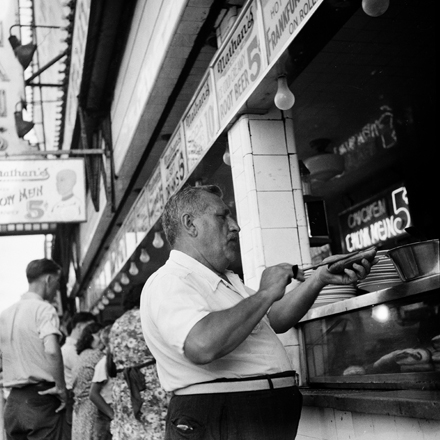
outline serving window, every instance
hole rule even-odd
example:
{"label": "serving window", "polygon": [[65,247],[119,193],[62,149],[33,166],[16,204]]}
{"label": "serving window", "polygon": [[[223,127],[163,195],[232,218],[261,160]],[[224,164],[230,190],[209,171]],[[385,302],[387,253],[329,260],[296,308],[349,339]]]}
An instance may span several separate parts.
{"label": "serving window", "polygon": [[301,322],[300,326],[303,342],[303,359],[307,370],[303,373],[308,385],[323,387],[408,389],[440,389],[440,276],[434,275],[418,280],[398,284],[392,287],[311,310]]}

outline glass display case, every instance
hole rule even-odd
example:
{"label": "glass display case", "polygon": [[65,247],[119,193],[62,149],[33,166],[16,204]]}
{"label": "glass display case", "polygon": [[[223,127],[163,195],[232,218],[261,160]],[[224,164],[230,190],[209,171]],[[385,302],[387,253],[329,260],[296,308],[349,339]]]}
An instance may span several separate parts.
{"label": "glass display case", "polygon": [[349,388],[422,389],[440,389],[440,275],[433,276],[399,284],[392,287],[312,309],[301,321],[299,325],[302,339],[302,364],[306,366],[306,370],[302,372],[309,386]]}

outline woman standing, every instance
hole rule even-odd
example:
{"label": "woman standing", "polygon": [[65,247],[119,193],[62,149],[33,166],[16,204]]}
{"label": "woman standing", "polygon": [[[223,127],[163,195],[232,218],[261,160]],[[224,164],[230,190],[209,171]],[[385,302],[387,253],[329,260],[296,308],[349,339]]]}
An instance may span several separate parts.
{"label": "woman standing", "polygon": [[73,379],[74,404],[73,408],[72,429],[72,440],[94,440],[95,436],[95,426],[98,412],[97,408],[89,398],[89,394],[95,366],[104,355],[103,351],[104,345],[101,340],[100,333],[102,329],[102,325],[98,323],[93,323],[86,326],[77,342],[77,351],[80,357],[77,364],[72,371]]}
{"label": "woman standing", "polygon": [[113,404],[114,417],[111,423],[111,430],[114,440],[162,440],[165,432],[165,420],[168,403],[168,397],[165,391],[161,388],[156,371],[155,361],[144,340],[141,326],[139,306],[142,286],[137,286],[126,295],[123,302],[125,313],[115,321],[110,332],[109,347],[117,372],[113,382]]}

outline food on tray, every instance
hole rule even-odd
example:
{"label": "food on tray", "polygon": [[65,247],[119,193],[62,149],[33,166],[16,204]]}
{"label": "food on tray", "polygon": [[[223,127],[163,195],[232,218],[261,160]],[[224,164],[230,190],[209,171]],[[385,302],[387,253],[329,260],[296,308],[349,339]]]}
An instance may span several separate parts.
{"label": "food on tray", "polygon": [[365,368],[361,366],[350,366],[344,370],[343,374],[344,376],[359,375],[364,375],[366,372]]}
{"label": "food on tray", "polygon": [[429,350],[422,348],[418,348],[416,349],[408,349],[400,350],[400,353],[395,354],[395,361],[400,365],[409,365],[420,364],[424,363],[429,362],[431,358],[431,354]]}
{"label": "food on tray", "polygon": [[437,335],[431,339],[432,346],[433,346],[435,350],[440,350],[440,335]]}

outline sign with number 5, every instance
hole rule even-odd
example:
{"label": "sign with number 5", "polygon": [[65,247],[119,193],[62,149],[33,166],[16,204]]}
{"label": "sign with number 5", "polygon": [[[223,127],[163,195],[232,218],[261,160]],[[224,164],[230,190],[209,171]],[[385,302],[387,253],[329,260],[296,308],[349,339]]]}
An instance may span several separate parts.
{"label": "sign with number 5", "polygon": [[31,160],[15,160],[0,161],[0,224],[33,223],[59,223],[82,222],[86,220],[85,196],[85,183],[84,160],[80,159]]}
{"label": "sign with number 5", "polygon": [[261,79],[266,63],[261,50],[261,44],[258,30],[256,6],[255,2],[249,2],[240,15],[227,39],[220,49],[212,65],[216,91],[218,113],[220,122],[220,126],[224,126],[247,100],[257,82]]}

